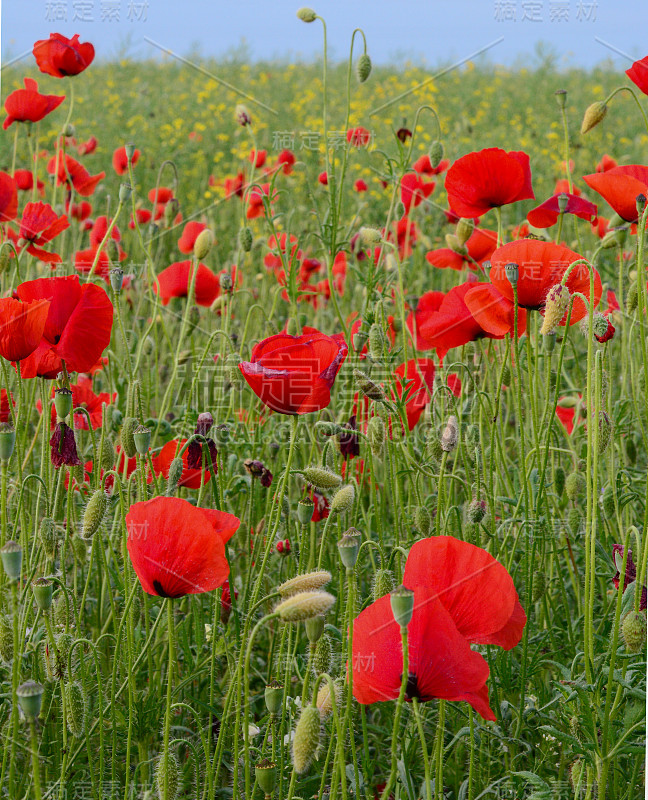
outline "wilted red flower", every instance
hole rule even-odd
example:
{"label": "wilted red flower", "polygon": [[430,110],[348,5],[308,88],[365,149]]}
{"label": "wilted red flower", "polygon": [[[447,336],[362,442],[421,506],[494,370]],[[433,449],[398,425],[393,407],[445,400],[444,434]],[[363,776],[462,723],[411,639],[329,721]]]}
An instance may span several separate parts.
{"label": "wilted red flower", "polygon": [[648,197],[648,166],[640,165],[615,166],[603,172],[583,176],[583,180],[606,200],[616,213],[628,222],[637,222],[638,214],[636,203],[637,196],[641,194]]}
{"label": "wilted red flower", "polygon": [[[118,175],[122,175],[128,171],[128,160],[126,152],[126,147],[123,146],[116,149],[113,154],[112,161],[113,168]],[[137,163],[140,156],[140,151],[135,148],[131,161],[133,168]]]}
{"label": "wilted red flower", "polygon": [[36,351],[23,362],[21,372],[24,378],[40,377],[53,378],[62,370],[63,359],[69,372],[88,372],[93,368],[110,342],[113,317],[113,306],[104,289],[91,283],[80,285],[78,277],[74,275],[50,278],[42,278],[20,284],[16,290],[17,298],[25,302],[51,300],[47,321],[41,341]]}
{"label": "wilted red flower", "polygon": [[[162,300],[163,305],[167,305],[170,299],[176,297],[187,297],[193,272],[193,263],[190,259],[182,262],[175,262],[158,274],[154,287],[155,294],[159,293]],[[211,271],[206,265],[199,263],[194,287],[195,303],[201,306],[210,306],[220,294],[220,284],[218,276]]]}
{"label": "wilted red flower", "polygon": [[15,180],[8,173],[0,171],[0,223],[15,219],[18,207],[18,188]]}
{"label": "wilted red flower", "polygon": [[[613,544],[613,558],[617,571],[613,578],[614,587],[619,589],[620,579],[620,572],[623,565],[624,551],[624,546],[620,544]],[[627,555],[623,591],[624,593],[629,585],[637,580],[637,573],[636,566],[632,557],[632,552],[630,549]],[[640,610],[646,610],[648,603],[648,593],[645,584],[642,588],[642,592],[640,600]]]}
{"label": "wilted red flower", "polygon": [[[189,444],[187,448],[187,465],[189,469],[201,469],[203,461],[203,453],[205,453],[205,469],[212,471],[215,475],[218,472],[217,451],[215,443],[213,439],[207,436],[214,423],[213,417],[210,412],[205,412],[198,415],[197,424],[193,432],[205,438],[204,443],[193,439]],[[206,451],[202,450],[204,446],[208,449]]]}
{"label": "wilted red flower", "polygon": [[[402,584],[414,592],[414,612],[408,627],[408,676],[406,699],[466,701],[485,719],[494,720],[495,715],[489,705],[487,682],[489,669],[485,659],[470,648],[470,643],[499,645],[509,650],[519,642],[526,619],[511,578],[506,569],[483,549],[451,537],[442,536],[419,541],[410,549]],[[385,595],[363,611],[354,622],[352,670],[354,697],[363,704],[396,699],[400,691],[403,663],[400,629],[393,616],[389,594]]]}
{"label": "wilted red flower", "polygon": [[[569,266],[574,262],[582,258],[579,254],[562,245],[535,239],[523,239],[503,245],[494,252],[491,259],[490,279],[492,284],[504,297],[513,302],[513,289],[505,271],[506,265],[510,263],[517,263],[519,274],[517,286],[518,303],[522,308],[539,310],[544,307],[547,294],[550,288],[561,281]],[[590,295],[590,271],[585,265],[578,265],[571,272],[565,284],[570,293],[579,292],[589,299]],[[576,297],[571,314],[571,325],[579,321],[587,314],[585,303]],[[594,305],[598,304],[602,291],[601,279],[597,271],[594,271]],[[566,314],[561,323],[565,324]]]}
{"label": "wilted red flower", "polygon": [[630,68],[625,71],[626,74],[630,79],[640,90],[644,94],[648,95],[648,55],[642,59],[634,62]]}
{"label": "wilted red flower", "polygon": [[361,127],[349,129],[346,133],[346,138],[347,142],[354,146],[359,148],[368,146],[371,138],[371,134],[366,128]]}
{"label": "wilted red flower", "polygon": [[572,214],[579,218],[590,221],[592,225],[596,223],[597,215],[597,206],[574,193],[560,192],[552,196],[527,214],[527,221],[536,228],[547,228],[557,223],[560,213],[560,206],[561,198],[566,198],[566,206],[563,213]]}
{"label": "wilted red flower", "polygon": [[64,422],[57,422],[55,426],[49,442],[50,446],[50,455],[53,466],[57,469],[64,465],[71,466],[80,466],[81,462],[77,452],[74,431]]}
{"label": "wilted red flower", "polygon": [[288,149],[282,150],[277,159],[277,166],[283,168],[283,173],[287,175],[293,172],[292,168],[296,161],[296,157],[292,151]]}
{"label": "wilted red flower", "polygon": [[223,585],[230,573],[224,546],[241,524],[238,518],[225,512],[198,508],[183,499],[172,497],[158,497],[131,506],[126,516],[126,524],[128,533],[127,546],[131,562],[143,588],[148,594],[172,598],[211,591]]}
{"label": "wilted red flower", "polygon": [[[152,459],[155,472],[168,478],[171,463],[186,443],[188,439],[184,438],[179,440],[172,440],[166,443],[157,456]],[[211,475],[209,470],[193,469],[188,466],[188,448],[182,453],[183,469],[178,486],[190,489],[198,489],[201,485],[209,482]]]}
{"label": "wilted red flower", "polygon": [[321,410],[330,404],[330,392],[336,376],[348,352],[348,348],[342,334],[327,336],[317,330],[297,336],[280,333],[257,343],[252,350],[251,361],[239,363],[239,368],[248,384],[263,403],[272,410],[284,414],[303,414]]}
{"label": "wilted red flower", "polygon": [[79,43],[79,33],[69,39],[59,33],[51,33],[49,39],[36,41],[33,48],[33,53],[40,71],[58,78],[77,75],[83,71],[92,63],[95,53],[92,43]]}
{"label": "wilted red flower", "polygon": [[59,153],[50,159],[47,165],[47,172],[50,174],[57,174],[57,185],[66,184],[72,187],[78,194],[84,197],[90,196],[94,191],[99,182],[105,177],[105,172],[99,173],[93,177],[77,160],[66,154]]}
{"label": "wilted red flower", "polygon": [[11,362],[21,361],[33,353],[40,343],[48,316],[50,304],[48,300],[37,300],[25,302],[11,298],[2,298],[0,302],[0,356]]}
{"label": "wilted red flower", "polygon": [[403,176],[400,186],[400,194],[401,200],[405,208],[405,213],[409,213],[410,209],[417,206],[432,193],[436,185],[434,181],[428,182],[424,182],[418,173],[408,173]]}
{"label": "wilted red flower", "polygon": [[475,270],[475,262],[480,265],[491,257],[493,252],[497,249],[497,233],[486,229],[476,228],[465,243],[467,254],[463,255],[449,248],[442,248],[427,252],[425,258],[434,267],[460,270],[465,266]]}
{"label": "wilted red flower", "polygon": [[519,151],[506,152],[499,148],[488,148],[477,152],[470,153],[454,162],[447,174],[445,182],[449,205],[453,212],[460,217],[467,218],[478,217],[493,208],[526,199],[534,199],[528,155]]}
{"label": "wilted red flower", "polygon": [[66,215],[58,216],[49,204],[38,202],[36,203],[28,203],[25,207],[20,221],[19,236],[24,240],[27,252],[42,261],[48,263],[60,263],[63,259],[57,254],[42,250],[40,246],[49,242],[70,226]]}
{"label": "wilted red flower", "polygon": [[181,236],[178,242],[178,249],[183,253],[188,254],[193,252],[195,241],[198,235],[207,228],[207,224],[193,220],[186,223]]}
{"label": "wilted red flower", "polygon": [[82,156],[91,154],[95,151],[98,144],[98,142],[95,136],[91,136],[86,142],[79,143],[77,147],[77,153]]}
{"label": "wilted red flower", "polygon": [[65,96],[45,95],[38,93],[38,83],[32,78],[24,78],[24,84],[25,88],[16,90],[9,95],[5,102],[5,109],[8,115],[3,124],[3,128],[7,129],[13,122],[38,122],[54,110],[65,100]]}

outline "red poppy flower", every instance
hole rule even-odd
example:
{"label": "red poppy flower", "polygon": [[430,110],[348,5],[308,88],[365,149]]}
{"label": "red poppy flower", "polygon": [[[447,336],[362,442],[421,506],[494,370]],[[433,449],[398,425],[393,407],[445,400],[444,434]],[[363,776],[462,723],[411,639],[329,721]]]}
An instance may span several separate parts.
{"label": "red poppy flower", "polygon": [[[168,478],[170,465],[179,452],[186,443],[188,439],[184,438],[179,440],[172,440],[165,444],[157,456],[153,458],[153,464],[156,473]],[[192,469],[188,467],[188,448],[182,453],[183,469],[178,486],[190,489],[198,489],[203,484],[208,483],[211,478],[210,470]]]}
{"label": "red poppy flower", "polygon": [[[111,221],[105,215],[97,217],[91,229],[89,239],[91,247],[99,247],[103,241]],[[117,248],[119,256],[119,261],[123,261],[127,256],[121,247],[121,234],[117,225],[114,225],[111,232],[110,237],[117,244]],[[109,246],[107,241],[104,247]]]}
{"label": "red poppy flower", "polygon": [[445,184],[450,207],[454,213],[461,217],[472,218],[479,216],[493,208],[526,199],[534,199],[529,162],[529,157],[526,153],[514,151],[508,153],[498,148],[489,148],[471,153],[457,160],[450,168],[447,174]]}
{"label": "red poppy flower", "polygon": [[252,149],[248,157],[249,161],[253,164],[254,167],[259,169],[263,167],[266,161],[267,155],[267,151],[265,150],[256,151],[255,149]]}
{"label": "red poppy flower", "polygon": [[554,195],[528,213],[527,218],[530,224],[536,228],[547,228],[557,223],[560,213],[560,206],[561,198],[566,198],[566,206],[563,212],[571,214],[595,224],[597,217],[597,206],[573,193],[561,192]]}
{"label": "red poppy flower", "polygon": [[368,187],[365,181],[361,179],[359,179],[355,181],[354,186],[354,191],[359,192],[357,193],[366,192],[368,188]]}
{"label": "red poppy flower", "polygon": [[642,93],[648,95],[648,55],[642,59],[634,62],[630,68],[625,71],[630,80],[639,88]]}
{"label": "red poppy flower", "polygon": [[[75,255],[75,269],[82,273],[86,274],[90,272],[97,256],[98,247],[95,246],[82,251],[78,251]],[[109,279],[111,263],[107,253],[103,250],[99,254],[94,274],[100,278]]]}
{"label": "red poppy flower", "polygon": [[444,292],[440,291],[430,291],[423,294],[416,305],[416,309],[409,314],[406,321],[407,328],[412,336],[415,344],[416,349],[421,350],[435,349],[435,340],[433,335],[432,340],[426,339],[421,333],[421,325],[427,320],[429,316],[439,311],[440,306],[446,296]]}
{"label": "red poppy flower", "polygon": [[36,203],[28,203],[25,207],[20,221],[19,236],[24,240],[27,252],[42,261],[48,263],[60,263],[63,259],[57,254],[42,250],[40,246],[49,242],[70,226],[66,215],[58,216],[49,204],[38,202]]}
{"label": "red poppy flower", "polygon": [[582,401],[582,395],[578,393],[578,400],[576,401],[569,397],[560,397],[556,409],[556,414],[566,431],[568,435],[571,435],[575,427],[583,423],[586,415],[585,407]]}
{"label": "red poppy flower", "polygon": [[38,94],[38,83],[32,78],[24,78],[25,89],[16,90],[9,95],[5,102],[5,109],[8,115],[3,124],[3,128],[7,129],[13,122],[37,122],[41,120],[55,109],[65,100],[65,96]]}
{"label": "red poppy flower", "polygon": [[145,591],[152,595],[175,598],[210,591],[224,585],[229,573],[224,544],[238,529],[241,520],[228,513],[198,508],[183,499],[172,497],[158,497],[131,506],[126,516],[126,524],[128,532],[127,547],[133,567]]}
{"label": "red poppy flower", "polygon": [[[146,224],[151,221],[152,217],[152,212],[147,209],[140,208],[135,211],[137,222],[141,225]],[[131,219],[129,223],[129,229],[135,229],[135,222],[131,214]]]}
{"label": "red poppy flower", "polygon": [[296,161],[296,157],[292,151],[288,149],[284,149],[279,155],[277,159],[277,166],[283,168],[283,173],[287,175],[293,172],[292,168]]}
{"label": "red poppy flower", "polygon": [[[163,305],[167,305],[170,299],[176,297],[187,297],[193,272],[193,263],[190,259],[182,262],[175,262],[158,274],[157,279],[153,287],[156,294],[159,292]],[[205,265],[200,262],[194,286],[195,304],[202,306],[210,306],[220,294],[220,286],[219,277],[215,274]]]}
{"label": "red poppy flower", "polygon": [[583,180],[593,189],[604,198],[619,216],[629,222],[636,222],[638,218],[636,199],[639,194],[648,195],[648,166],[640,165],[615,166],[603,172],[583,176]]}
{"label": "red poppy flower", "polygon": [[40,343],[48,316],[50,304],[47,300],[37,300],[25,302],[11,298],[2,298],[0,302],[0,356],[11,362],[21,361],[33,353]]}
{"label": "red poppy flower", "polygon": [[244,189],[244,176],[242,172],[240,172],[233,178],[226,178],[224,182],[225,196],[228,198],[235,195],[243,199]]}
{"label": "red poppy flower", "polygon": [[[399,256],[401,260],[411,255],[414,246],[418,239],[418,229],[415,223],[406,215],[392,225],[392,229],[388,232],[386,237],[388,241],[394,241],[394,232],[397,243],[399,252]],[[381,248],[375,248],[375,255],[379,254]]]}
{"label": "red poppy flower", "polygon": [[15,219],[18,207],[18,188],[16,182],[8,173],[0,171],[0,223]]}
{"label": "red poppy flower", "polygon": [[15,291],[21,301],[50,300],[51,304],[42,338],[36,351],[23,362],[21,371],[24,378],[39,377],[55,378],[62,368],[61,360],[65,360],[68,371],[87,372],[93,368],[110,342],[113,317],[113,306],[104,289],[91,283],[80,284],[78,276],[69,276],[38,279],[20,284]]}
{"label": "red poppy flower", "polygon": [[[491,259],[490,279],[492,284],[504,297],[513,302],[513,289],[505,273],[506,264],[513,263],[518,264],[519,274],[517,286],[518,302],[522,308],[539,310],[544,307],[547,294],[550,288],[561,281],[569,266],[574,262],[582,258],[579,254],[562,245],[535,239],[525,239],[509,243],[497,249]],[[590,285],[590,272],[583,263],[572,270],[566,282],[566,286],[570,293],[579,292],[589,299]],[[579,321],[587,314],[585,305],[578,297],[574,303],[571,316],[571,325]],[[602,291],[601,278],[595,270],[594,281],[594,305],[598,304]]]}
{"label": "red poppy flower", "polygon": [[47,165],[47,170],[49,174],[56,174],[58,185],[64,184],[71,185],[78,194],[84,197],[90,196],[94,191],[99,182],[105,177],[105,172],[92,176],[80,163],[70,156],[66,154],[59,153],[58,155],[51,158]]}
{"label": "red poppy flower", "polygon": [[152,204],[156,205],[160,204],[165,205],[174,198],[173,190],[167,187],[159,187],[156,189],[151,189],[148,194],[148,199]]}
{"label": "red poppy flower", "polygon": [[69,39],[59,33],[51,33],[49,39],[36,41],[33,48],[33,52],[38,66],[41,72],[60,78],[77,75],[82,72],[92,63],[95,53],[92,43],[80,43],[78,33]]}
{"label": "red poppy flower", "polygon": [[450,161],[446,159],[441,160],[437,166],[433,168],[429,154],[426,154],[422,156],[412,165],[414,170],[421,175],[433,175],[440,174],[446,170],[447,170],[450,165]]}
{"label": "red poppy flower", "polygon": [[[620,572],[623,566],[624,554],[624,546],[620,544],[613,544],[613,559],[617,571],[612,580],[616,589],[618,589],[620,584]],[[637,578],[637,569],[632,556],[632,552],[630,549],[627,555],[623,591],[624,593],[630,583],[636,582]],[[648,603],[648,591],[646,586],[643,585],[640,601],[640,611],[646,610]]]}
{"label": "red poppy flower", "polygon": [[569,183],[568,179],[564,178],[565,179],[558,179],[555,184],[554,195],[557,195],[562,193],[575,195],[579,197],[582,193],[579,188],[572,184],[571,192],[570,193]]}
{"label": "red poppy flower", "polygon": [[434,181],[428,182],[424,182],[418,173],[406,173],[401,180],[400,189],[401,200],[405,208],[405,212],[408,213],[412,207],[416,207],[433,192],[436,185]]}
{"label": "red poppy flower", "polygon": [[91,154],[97,149],[98,142],[95,136],[92,136],[85,142],[80,143],[77,147],[77,153],[82,156]]}
{"label": "red poppy flower", "polygon": [[[270,196],[270,184],[266,183],[261,186],[253,186],[250,191],[248,197],[248,206],[246,214],[247,219],[253,219],[264,215],[264,199]],[[277,193],[275,189],[269,203],[274,203]]]}
{"label": "red poppy flower", "polygon": [[183,253],[187,254],[192,253],[197,236],[207,227],[205,223],[194,221],[188,221],[184,227],[183,232],[178,242],[178,249]]}
{"label": "red poppy flower", "polygon": [[12,395],[9,395],[5,389],[1,389],[0,392],[0,423],[5,423],[9,421],[11,417],[11,414],[9,404],[9,397],[11,397],[11,403],[15,408],[15,402]]}
{"label": "red poppy flower", "polygon": [[467,256],[456,252],[450,248],[442,248],[427,252],[425,258],[432,266],[440,268],[448,268],[459,270],[466,266],[474,270],[475,266],[474,262],[481,264],[490,258],[497,247],[497,233],[486,229],[476,228],[465,243],[467,251]]}
{"label": "red poppy flower", "polygon": [[325,186],[328,185],[328,176],[326,171],[323,171],[325,172],[321,172],[318,176],[318,179],[319,183]]}
{"label": "red poppy flower", "polygon": [[396,392],[399,398],[406,397],[406,413],[409,431],[414,428],[425,408],[432,398],[431,393],[434,381],[435,367],[433,359],[410,359],[406,364],[402,364],[395,369],[396,381]]}
{"label": "red poppy flower", "polygon": [[[73,409],[85,408],[90,416],[90,424],[93,430],[101,428],[103,419],[103,404],[109,405],[117,400],[117,392],[112,395],[106,392],[95,394],[92,389],[92,378],[79,376],[77,384],[71,384]],[[88,417],[82,412],[78,412],[73,415],[74,427],[78,429],[89,430]],[[56,422],[56,411],[53,405],[51,409],[52,427]],[[37,409],[42,414],[42,404],[37,400]],[[56,390],[52,389],[53,398]]]}
{"label": "red poppy flower", "polygon": [[348,352],[348,348],[342,334],[328,336],[318,331],[313,331],[299,336],[293,336],[281,333],[270,337],[256,344],[252,351],[251,361],[239,363],[239,368],[248,384],[266,406],[276,412],[290,415],[310,413],[327,407],[330,402],[330,392],[336,376]]}
{"label": "red poppy flower", "polygon": [[596,166],[596,173],[605,172],[617,166],[617,161],[606,153],[603,156]]}
{"label": "red poppy flower", "polygon": [[356,127],[358,128],[349,129],[346,133],[346,138],[347,142],[358,148],[365,147],[369,144],[371,137],[371,133],[366,129],[362,127]]}
{"label": "red poppy flower", "polygon": [[[31,170],[23,169],[17,169],[14,173],[14,177],[18,190],[23,191],[31,191],[34,186],[34,175]],[[45,185],[41,180],[37,179],[37,190],[40,197],[44,197],[45,193]]]}
{"label": "red poppy flower", "polygon": [[[126,147],[123,146],[116,149],[113,154],[112,161],[113,168],[118,175],[122,175],[128,171],[128,160],[126,152]],[[140,153],[139,149],[135,149],[131,161],[133,168],[139,160]]]}

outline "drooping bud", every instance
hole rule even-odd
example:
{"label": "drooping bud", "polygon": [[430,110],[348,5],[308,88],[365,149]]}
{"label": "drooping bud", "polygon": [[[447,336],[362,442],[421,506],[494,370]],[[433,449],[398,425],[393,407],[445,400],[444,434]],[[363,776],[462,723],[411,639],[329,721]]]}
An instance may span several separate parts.
{"label": "drooping bud", "polygon": [[362,393],[371,400],[378,402],[384,402],[386,399],[386,395],[383,389],[366,375],[365,373],[358,369],[354,369],[353,373],[356,384]]}
{"label": "drooping bud", "polygon": [[356,68],[356,72],[359,83],[363,83],[367,80],[371,73],[372,67],[371,57],[367,53],[363,53],[358,60]]}
{"label": "drooping bud", "polygon": [[570,299],[570,293],[566,286],[559,283],[550,288],[547,294],[545,305],[545,310],[543,324],[540,331],[541,335],[546,335],[554,332],[562,320],[568,307]]}
{"label": "drooping bud", "polygon": [[328,469],[320,467],[306,467],[302,472],[305,480],[310,484],[316,488],[325,491],[329,491],[338,487],[342,482],[342,477]]}
{"label": "drooping bud", "polygon": [[87,541],[91,539],[97,531],[104,517],[107,506],[107,495],[103,489],[97,489],[88,502],[84,513],[82,529],[82,537]]}
{"label": "drooping bud", "polygon": [[584,115],[580,131],[581,135],[584,135],[600,123],[606,115],[607,111],[607,106],[605,102],[601,101],[596,101],[587,108]]}
{"label": "drooping bud", "polygon": [[487,507],[485,501],[476,499],[473,499],[469,505],[467,511],[467,518],[470,523],[477,524],[481,522],[486,515]]}
{"label": "drooping bud", "polygon": [[414,523],[416,528],[424,538],[430,535],[432,524],[432,516],[426,506],[417,506],[414,513]]}
{"label": "drooping bud", "polygon": [[16,435],[14,427],[8,422],[0,424],[0,460],[9,461],[13,453],[15,445]]}
{"label": "drooping bud", "polygon": [[612,486],[608,485],[602,491],[599,502],[604,515],[608,519],[614,519],[616,511],[615,502],[615,494]]}
{"label": "drooping bud", "polygon": [[390,570],[382,569],[378,569],[375,574],[372,584],[372,594],[374,601],[391,592],[394,588],[395,583],[393,574]]}
{"label": "drooping bud", "polygon": [[440,441],[443,452],[451,452],[456,448],[459,437],[459,430],[457,418],[454,415],[450,416],[446,425],[442,433]]}
{"label": "drooping bud", "polygon": [[158,796],[164,800],[176,800],[177,795],[180,782],[180,772],[178,762],[174,753],[169,752],[166,756],[163,754],[159,756],[156,766],[155,773],[155,780]]}
{"label": "drooping bud", "polygon": [[471,236],[475,228],[475,224],[474,219],[461,218],[457,224],[455,230],[455,235],[459,243],[463,246]]}
{"label": "drooping bud", "polygon": [[316,698],[316,706],[320,714],[321,721],[324,721],[329,718],[332,713],[334,707],[340,707],[342,696],[342,688],[339,683],[333,683],[333,692],[332,694],[328,681],[321,685]]}
{"label": "drooping bud", "polygon": [[316,12],[312,9],[308,7],[302,7],[296,12],[298,18],[302,21],[306,23],[311,23],[315,21],[317,17]]}
{"label": "drooping bud", "polygon": [[177,456],[170,463],[166,489],[166,495],[171,496],[176,490],[179,482],[181,478],[184,467],[182,457]]}
{"label": "drooping bud", "polygon": [[281,597],[285,599],[296,594],[320,589],[331,581],[332,577],[331,573],[325,570],[320,570],[298,575],[286,581],[276,588]]}
{"label": "drooping bud", "polygon": [[330,504],[330,514],[339,514],[344,513],[351,509],[355,500],[355,488],[354,484],[347,484],[336,492]]}
{"label": "drooping bud", "polygon": [[74,682],[67,685],[66,689],[67,723],[69,732],[76,738],[80,738],[85,733],[86,709],[86,696],[82,685],[78,682]]}
{"label": "drooping bud", "polygon": [[408,589],[404,586],[400,585],[390,593],[390,599],[392,612],[395,620],[401,628],[406,628],[411,620],[414,608],[414,592]]}
{"label": "drooping bud", "polygon": [[307,706],[302,712],[294,733],[292,752],[294,769],[297,774],[302,774],[308,771],[314,759],[319,745],[321,721],[318,709],[314,706]]}
{"label": "drooping bud", "polygon": [[321,591],[304,591],[293,595],[282,601],[275,607],[275,611],[284,622],[298,622],[303,621],[314,616],[326,614],[335,602],[335,597],[327,592]]}
{"label": "drooping bud", "polygon": [[468,250],[466,247],[455,234],[446,234],[445,238],[447,246],[455,253],[464,257],[468,256]]}
{"label": "drooping bud", "polygon": [[386,428],[382,417],[375,416],[370,418],[367,428],[367,437],[372,453],[376,457],[380,457],[383,451],[384,445],[386,438]]}
{"label": "drooping bud", "polygon": [[553,476],[554,489],[559,498],[561,497],[565,488],[566,477],[564,469],[561,466],[557,466],[554,471]]}
{"label": "drooping bud", "polygon": [[621,624],[621,634],[626,650],[631,653],[637,653],[641,651],[645,644],[647,630],[645,613],[630,611],[624,617]]}
{"label": "drooping bud", "polygon": [[600,410],[598,420],[598,452],[601,456],[607,449],[613,436],[613,425],[607,413]]}

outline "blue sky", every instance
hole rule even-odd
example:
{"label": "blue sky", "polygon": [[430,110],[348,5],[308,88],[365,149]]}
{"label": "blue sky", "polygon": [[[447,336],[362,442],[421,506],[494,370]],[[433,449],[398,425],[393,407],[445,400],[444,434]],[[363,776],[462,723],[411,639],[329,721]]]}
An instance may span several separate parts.
{"label": "blue sky", "polygon": [[[315,0],[312,7],[327,20],[332,56],[344,59],[353,28],[362,27],[368,38],[369,51],[374,62],[401,64],[409,59],[432,66],[461,60],[480,51],[497,63],[511,64],[517,61],[533,66],[538,41],[555,50],[559,66],[591,66],[611,57],[619,70],[648,53],[648,1],[640,0],[411,0]],[[186,56],[195,51],[207,56],[221,56],[245,43],[252,58],[309,58],[321,51],[321,28],[319,24],[305,25],[295,17],[301,0],[107,0],[4,0],[2,7],[2,56],[13,58],[30,51],[34,41],[55,31],[70,36],[74,33],[94,43],[98,58],[111,58],[124,51],[132,56],[151,57],[161,54],[157,44]]]}

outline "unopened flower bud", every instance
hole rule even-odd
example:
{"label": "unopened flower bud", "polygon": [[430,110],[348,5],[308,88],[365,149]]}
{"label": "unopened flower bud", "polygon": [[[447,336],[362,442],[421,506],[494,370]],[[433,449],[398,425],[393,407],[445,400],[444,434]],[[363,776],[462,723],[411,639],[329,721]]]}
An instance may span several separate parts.
{"label": "unopened flower bud", "polygon": [[299,593],[319,590],[332,580],[331,573],[325,570],[319,570],[295,576],[286,581],[276,588],[281,597],[285,599]]}
{"label": "unopened flower bud", "polygon": [[416,528],[424,538],[430,535],[432,524],[432,517],[429,510],[424,506],[419,506],[415,509],[414,516],[414,523]]}
{"label": "unopened flower bud", "polygon": [[172,751],[165,755],[160,755],[157,762],[155,772],[155,782],[159,798],[164,798],[164,800],[176,800],[180,783],[180,768],[176,756]]}
{"label": "unopened flower bud", "polygon": [[193,253],[196,259],[200,261],[208,255],[214,243],[214,236],[212,232],[209,228],[205,228],[199,233],[194,242]]}
{"label": "unopened flower bud", "polygon": [[467,511],[467,518],[470,523],[477,524],[481,522],[485,517],[487,508],[486,504],[483,500],[473,499],[469,505]]}
{"label": "unopened flower bud", "polygon": [[308,7],[302,7],[296,12],[298,18],[302,21],[306,23],[311,23],[315,21],[317,17],[316,12],[312,9]]}
{"label": "unopened flower bud", "polygon": [[621,624],[621,634],[626,650],[631,653],[639,653],[645,645],[647,629],[646,624],[646,615],[642,612],[629,611],[624,617]]}
{"label": "unopened flower bud", "polygon": [[324,616],[315,616],[305,621],[304,625],[309,642],[311,645],[315,645],[321,637],[324,631],[325,621]]}
{"label": "unopened flower bud", "polygon": [[182,457],[176,456],[170,463],[166,489],[166,495],[171,496],[176,490],[179,482],[181,478],[184,467]]}
{"label": "unopened flower bud", "polygon": [[121,446],[127,458],[132,458],[137,453],[137,449],[134,438],[134,432],[139,423],[134,417],[126,417],[123,422],[120,436],[121,440]]}
{"label": "unopened flower bud", "polygon": [[377,402],[383,402],[387,399],[384,390],[363,372],[358,369],[354,369],[353,373],[356,384],[361,392],[368,398]]}
{"label": "unopened flower bud", "polygon": [[85,692],[82,686],[79,682],[74,682],[67,685],[66,689],[67,723],[69,732],[76,738],[80,738],[85,733],[86,707],[86,697]]}
{"label": "unopened flower bud", "polygon": [[462,256],[468,256],[468,251],[464,244],[460,240],[455,234],[446,234],[445,238],[447,246],[455,253]]}
{"label": "unopened flower bud", "polygon": [[219,282],[220,288],[223,292],[228,293],[232,291],[233,285],[232,275],[228,272],[224,272],[219,275]]}
{"label": "unopened flower bud", "polygon": [[370,227],[361,227],[359,231],[359,236],[361,244],[365,247],[374,246],[381,243],[382,239],[382,234],[380,230]]}
{"label": "unopened flower bud", "polygon": [[567,476],[565,483],[565,490],[569,499],[574,502],[584,494],[586,487],[586,480],[582,473],[574,471]]}
{"label": "unopened flower bud", "polygon": [[334,705],[337,707],[340,705],[342,697],[342,687],[337,683],[333,683],[333,695],[331,691],[328,681],[320,685],[316,700],[316,706],[320,714],[320,718],[324,721],[329,718],[332,713]]}
{"label": "unopened flower bud", "polygon": [[340,486],[342,482],[342,477],[328,469],[320,467],[306,467],[302,472],[307,483],[318,489],[325,491],[329,491]]}
{"label": "unopened flower bud", "polygon": [[560,466],[557,466],[554,471],[553,476],[553,481],[554,489],[558,497],[561,497],[565,488],[566,477],[564,469]]}
{"label": "unopened flower bud", "polygon": [[334,496],[330,505],[330,514],[339,514],[344,513],[350,510],[355,500],[355,486],[351,483],[339,489]]}
{"label": "unopened flower bud", "polygon": [[308,771],[314,759],[319,745],[321,721],[318,709],[313,706],[307,706],[302,712],[294,733],[292,752],[294,769],[297,774],[302,774]]}
{"label": "unopened flower bud", "polygon": [[371,73],[372,68],[372,64],[369,54],[363,53],[358,60],[356,68],[356,72],[359,83],[363,83],[367,80]]}
{"label": "unopened flower bud", "polygon": [[382,569],[378,569],[374,576],[372,584],[372,594],[374,601],[391,592],[394,588],[395,583],[393,574],[390,570]]}
{"label": "unopened flower bud", "polygon": [[252,232],[250,228],[246,226],[239,231],[238,237],[239,245],[244,252],[250,252],[252,248],[253,244],[253,237]]}
{"label": "unopened flower bud", "polygon": [[82,536],[86,541],[92,538],[98,529],[104,517],[107,506],[107,495],[103,489],[97,489],[89,500],[84,513],[82,531]]}
{"label": "unopened flower bud", "polygon": [[438,167],[442,160],[444,155],[444,151],[443,144],[439,140],[435,140],[432,145],[429,152],[429,157],[432,168],[435,169]]}
{"label": "unopened flower bud", "polygon": [[560,283],[551,287],[548,292],[545,303],[545,310],[543,324],[540,331],[541,335],[546,335],[555,332],[563,318],[568,307],[570,299],[570,293],[566,286]]}
{"label": "unopened flower bud", "polygon": [[461,218],[456,226],[455,233],[456,238],[461,246],[465,244],[472,234],[475,228],[475,224],[474,219]]}
{"label": "unopened flower bud", "polygon": [[331,671],[333,660],[333,652],[331,639],[328,634],[323,634],[318,641],[315,650],[312,667],[313,672],[316,676],[323,673],[327,673]]}
{"label": "unopened flower bud", "polygon": [[442,450],[445,452],[452,452],[457,445],[459,437],[459,430],[457,418],[454,415],[449,417],[448,421],[442,433],[440,441]]}
{"label": "unopened flower bud", "polygon": [[14,427],[8,422],[6,423],[0,423],[0,460],[5,461],[9,461],[13,453],[15,447],[16,433]]}
{"label": "unopened flower bud", "polygon": [[384,348],[386,347],[387,341],[380,324],[374,323],[371,327],[369,333],[369,353],[373,361],[380,361],[383,357]]}
{"label": "unopened flower bud", "polygon": [[300,622],[314,616],[326,614],[335,602],[335,597],[327,592],[321,591],[304,591],[293,595],[283,600],[275,607],[275,611],[284,622]]}
{"label": "unopened flower bud", "polygon": [[584,115],[580,131],[581,135],[584,135],[600,123],[606,115],[607,111],[607,106],[605,102],[601,101],[596,101],[587,108]]}
{"label": "unopened flower bud", "polygon": [[379,457],[382,453],[386,437],[386,429],[385,424],[381,417],[375,416],[370,418],[367,427],[367,437],[372,453],[375,457]]}
{"label": "unopened flower bud", "polygon": [[238,124],[244,127],[250,125],[252,121],[251,115],[246,107],[242,104],[238,104],[235,109],[235,118]]}

